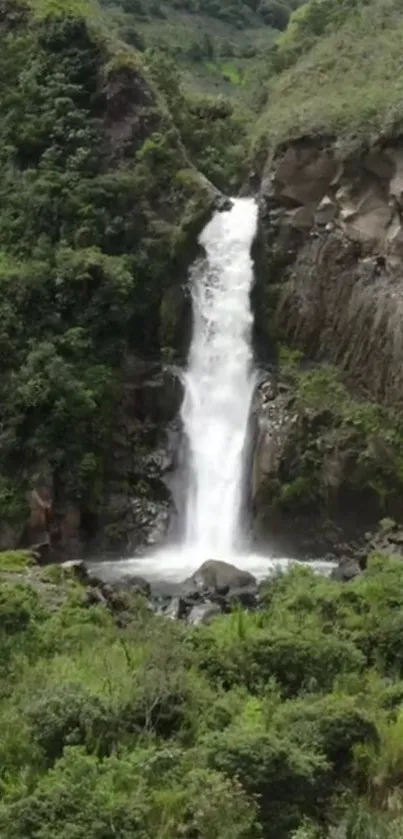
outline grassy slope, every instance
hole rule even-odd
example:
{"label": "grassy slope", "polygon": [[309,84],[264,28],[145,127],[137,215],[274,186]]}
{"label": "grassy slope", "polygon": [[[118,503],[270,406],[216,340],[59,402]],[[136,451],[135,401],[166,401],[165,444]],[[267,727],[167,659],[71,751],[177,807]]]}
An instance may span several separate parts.
{"label": "grassy slope", "polygon": [[366,136],[390,129],[401,117],[401,105],[403,94],[403,56],[402,49],[403,27],[403,8],[397,0],[375,0],[371,5],[354,14],[337,30],[324,35],[307,54],[273,80],[269,94],[269,104],[257,127],[257,146],[274,145],[285,140],[305,134],[331,132],[340,136]]}

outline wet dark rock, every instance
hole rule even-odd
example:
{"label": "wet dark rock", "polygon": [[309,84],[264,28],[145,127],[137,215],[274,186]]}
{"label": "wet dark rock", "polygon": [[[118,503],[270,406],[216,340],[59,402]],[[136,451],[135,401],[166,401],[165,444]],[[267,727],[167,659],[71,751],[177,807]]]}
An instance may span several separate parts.
{"label": "wet dark rock", "polygon": [[86,604],[90,606],[95,605],[100,605],[108,607],[108,600],[100,589],[100,588],[91,588],[87,590],[85,597],[86,597]]}
{"label": "wet dark rock", "polygon": [[336,581],[343,582],[348,582],[354,579],[362,573],[360,565],[358,561],[355,557],[345,557],[340,560],[337,568],[332,571],[331,578]]}
{"label": "wet dark rock", "polygon": [[220,606],[216,603],[208,602],[208,601],[194,606],[188,616],[187,620],[188,624],[195,626],[205,625],[211,622],[217,615],[221,614]]}
{"label": "wet dark rock", "polygon": [[[209,561],[202,566],[206,573],[201,576],[198,571],[193,577],[181,584],[160,580],[151,583],[141,576],[121,573],[113,574],[113,562],[99,563],[93,568],[87,566],[83,560],[71,560],[63,563],[63,568],[70,573],[83,585],[87,604],[103,606],[109,610],[119,624],[123,626],[130,617],[130,609],[137,594],[152,612],[167,619],[185,621],[193,626],[204,625],[217,615],[227,613],[238,606],[248,609],[257,609],[259,604],[258,594],[259,588],[253,576],[227,563]],[[224,577],[236,585],[222,582]],[[219,584],[215,585],[217,579]]]}
{"label": "wet dark rock", "polygon": [[229,589],[246,587],[257,584],[254,576],[248,572],[240,569],[233,565],[220,560],[210,559],[203,563],[200,567],[185,584],[189,583],[189,587],[193,583],[196,588],[203,589],[203,588],[216,590],[226,586]]}
{"label": "wet dark rock", "polygon": [[32,553],[39,565],[43,565],[44,566],[52,563],[53,555],[51,546],[49,542],[45,542],[38,545],[33,545],[31,549]]}
{"label": "wet dark rock", "polygon": [[226,196],[221,194],[217,198],[215,204],[215,209],[220,212],[230,211],[233,205],[231,199]]}
{"label": "wet dark rock", "polygon": [[217,585],[216,588],[217,595],[224,597],[227,595],[230,590],[230,586],[228,585]]}
{"label": "wet dark rock", "polygon": [[83,560],[78,559],[76,560],[69,560],[62,563],[61,566],[65,571],[71,574],[80,582],[83,584],[92,585],[93,583],[98,584],[99,581],[95,581],[95,577],[91,579],[87,566]]}
{"label": "wet dark rock", "polygon": [[208,600],[213,603],[219,606],[222,612],[228,612],[231,610],[230,599],[230,593],[225,597],[221,595],[214,591],[212,591],[208,596]]}
{"label": "wet dark rock", "polygon": [[367,534],[367,539],[363,552],[365,559],[372,554],[380,554],[396,558],[403,558],[403,527],[399,526],[393,519],[383,519],[379,524],[377,531],[373,534]]}
{"label": "wet dark rock", "polygon": [[145,579],[139,576],[133,576],[127,575],[119,579],[114,587],[118,590],[129,590],[132,594],[137,593],[148,598],[151,594],[151,587],[149,582]]}
{"label": "wet dark rock", "polygon": [[181,587],[182,593],[186,602],[192,605],[202,600],[204,595],[208,594],[208,590],[204,592],[199,589],[190,588],[186,585]]}
{"label": "wet dark rock", "polygon": [[163,612],[164,616],[173,620],[180,620],[185,617],[189,610],[188,603],[180,597],[175,597],[172,598]]}
{"label": "wet dark rock", "polygon": [[249,588],[237,588],[230,590],[227,600],[227,603],[230,608],[238,604],[249,610],[255,610],[258,606],[258,587],[251,587]]}

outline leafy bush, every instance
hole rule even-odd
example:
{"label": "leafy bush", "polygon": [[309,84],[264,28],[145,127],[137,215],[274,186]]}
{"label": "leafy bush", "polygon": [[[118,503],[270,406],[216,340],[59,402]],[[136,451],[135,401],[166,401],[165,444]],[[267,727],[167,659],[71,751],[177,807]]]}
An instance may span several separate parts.
{"label": "leafy bush", "polygon": [[[259,833],[255,826],[255,810],[236,781],[232,782],[218,773],[192,769],[181,777],[179,786],[173,772],[167,775],[164,787],[158,786],[158,753],[140,754],[133,757],[110,758],[100,761],[79,749],[70,747],[54,769],[49,771],[30,794],[28,788],[18,801],[6,800],[0,806],[0,830],[11,839],[24,836],[28,839],[53,839],[55,835],[63,839],[69,839],[73,836],[94,839],[109,836],[112,824],[114,833],[123,839],[130,839],[134,836],[145,839],[150,836],[162,836],[166,839],[176,839],[180,835],[189,839],[196,835],[208,839],[258,839]],[[154,783],[149,783],[150,769],[154,769]],[[167,769],[167,761],[162,754],[162,762]]]}
{"label": "leafy bush", "polygon": [[47,689],[36,697],[32,698],[25,710],[25,716],[31,728],[31,735],[42,751],[47,764],[51,765],[62,756],[65,747],[69,745],[83,745],[89,751],[102,756],[109,753],[116,743],[119,732],[119,720],[111,707],[100,697],[89,692],[82,684],[66,684]]}
{"label": "leafy bush", "polygon": [[276,710],[272,722],[280,732],[288,736],[302,748],[306,745],[311,748],[314,743],[325,756],[334,773],[335,778],[345,781],[347,777],[352,775],[356,747],[360,744],[378,744],[379,740],[378,730],[375,723],[368,714],[353,697],[339,695],[335,693],[324,697],[311,696],[282,704]]}
{"label": "leafy bush", "polygon": [[209,766],[226,774],[239,779],[247,792],[258,797],[260,809],[260,817],[266,839],[282,839],[288,835],[290,830],[297,827],[304,815],[317,814],[317,807],[326,791],[328,769],[325,759],[320,753],[306,748],[302,750],[288,738],[281,738],[270,732],[266,733],[232,729],[221,733],[217,732],[207,737],[203,744]]}
{"label": "leafy bush", "polygon": [[[398,504],[403,487],[403,438],[399,416],[395,410],[353,396],[345,385],[338,369],[325,363],[307,371],[298,367],[298,360],[282,350],[281,355],[287,377],[293,384],[295,396],[294,406],[297,419],[289,434],[281,468],[282,483],[267,486],[268,502],[287,514],[302,511],[314,512],[319,508],[330,513],[348,503],[369,503],[379,516],[387,514]],[[332,455],[340,468],[329,478]]]}
{"label": "leafy bush", "polygon": [[7,636],[17,635],[32,630],[37,621],[41,621],[44,616],[44,610],[39,595],[29,584],[6,582],[2,582],[0,586],[0,631]]}
{"label": "leafy bush", "polygon": [[30,565],[34,565],[35,561],[31,553],[24,551],[7,551],[3,552],[0,552],[0,574],[3,572],[14,573],[23,571],[29,568]]}
{"label": "leafy bush", "polygon": [[311,630],[307,628],[297,630],[276,628],[274,624],[266,629],[258,629],[248,633],[242,638],[237,637],[226,639],[220,643],[220,639],[215,637],[217,630],[211,630],[195,641],[195,645],[199,666],[215,681],[223,684],[227,687],[242,683],[252,692],[257,692],[272,679],[276,680],[284,696],[294,696],[302,690],[310,688],[330,690],[336,677],[343,673],[361,670],[364,664],[364,657],[351,641],[321,633],[317,626]]}

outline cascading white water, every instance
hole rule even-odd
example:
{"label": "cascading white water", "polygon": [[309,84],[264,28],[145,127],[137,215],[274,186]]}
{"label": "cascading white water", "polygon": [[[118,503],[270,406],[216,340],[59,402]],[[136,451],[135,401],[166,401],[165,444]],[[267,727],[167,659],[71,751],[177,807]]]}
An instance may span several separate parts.
{"label": "cascading white water", "polygon": [[194,549],[206,557],[228,557],[235,551],[240,539],[240,518],[244,456],[251,400],[255,384],[251,343],[252,316],[249,297],[253,279],[253,265],[250,251],[257,224],[257,206],[253,199],[235,199],[230,210],[216,213],[199,238],[207,256],[194,267],[191,277],[193,310],[193,334],[185,380],[185,395],[181,413],[189,445],[188,479],[185,534],[185,547]]}
{"label": "cascading white water", "polygon": [[[252,321],[250,294],[253,278],[251,248],[257,225],[257,206],[253,199],[235,199],[230,210],[216,213],[199,238],[206,256],[197,262],[191,273],[193,312],[193,333],[187,368],[184,374],[185,392],[181,413],[188,442],[188,454],[184,536],[181,543],[142,557],[93,565],[93,570],[106,580],[143,573],[149,581],[179,582],[194,572],[203,561],[211,558],[231,561],[260,578],[276,567],[286,568],[292,560],[242,552],[242,528],[241,515],[248,422],[255,381],[251,341]],[[314,563],[318,570],[330,573],[329,563]]]}

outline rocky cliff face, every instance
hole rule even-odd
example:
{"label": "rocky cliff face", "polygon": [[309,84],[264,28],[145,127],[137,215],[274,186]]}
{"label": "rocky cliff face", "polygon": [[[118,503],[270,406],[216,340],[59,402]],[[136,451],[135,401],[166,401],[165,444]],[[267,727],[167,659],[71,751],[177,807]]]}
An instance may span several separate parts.
{"label": "rocky cliff face", "polygon": [[384,141],[341,160],[332,139],[304,139],[281,148],[263,173],[260,194],[260,235],[256,253],[258,271],[256,316],[259,334],[272,344],[285,344],[301,352],[302,366],[296,365],[291,379],[282,377],[280,364],[280,392],[273,393],[273,383],[267,383],[258,403],[259,435],[255,458],[255,530],[261,539],[277,534],[281,542],[307,551],[321,551],[374,525],[385,512],[401,520],[403,493],[400,458],[402,441],[398,412],[403,399],[403,220],[403,144],[398,140]]}
{"label": "rocky cliff face", "polygon": [[403,144],[384,142],[341,161],[332,142],[305,139],[284,148],[264,174],[260,193],[263,250],[265,257],[266,316],[277,336],[299,348],[312,359],[329,361],[338,365],[350,375],[355,384],[363,387],[377,400],[390,405],[401,403],[403,396],[402,342],[403,286]]}

